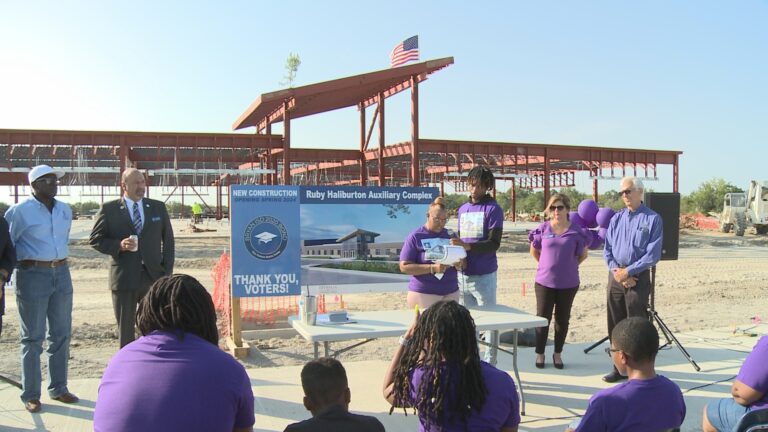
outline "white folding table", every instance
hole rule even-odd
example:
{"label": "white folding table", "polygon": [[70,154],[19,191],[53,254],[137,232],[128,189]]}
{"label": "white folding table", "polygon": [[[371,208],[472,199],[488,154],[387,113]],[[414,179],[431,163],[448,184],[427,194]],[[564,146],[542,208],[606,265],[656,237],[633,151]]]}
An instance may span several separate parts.
{"label": "white folding table", "polygon": [[[295,316],[289,318],[291,325],[300,335],[313,344],[315,358],[319,358],[319,343],[323,343],[325,356],[334,356],[379,338],[402,336],[412,324],[415,312],[411,310],[395,310],[393,311],[379,311],[349,312],[349,319],[354,322],[342,324],[326,324],[318,322],[315,326],[304,323]],[[521,414],[525,415],[525,399],[517,365],[517,348],[518,330],[529,328],[547,326],[547,320],[511,307],[500,305],[482,307],[470,307],[469,309],[478,331],[499,330],[513,330],[513,346],[511,352],[499,347],[499,351],[512,355],[514,371],[521,397]],[[360,339],[364,340],[353,344],[331,352],[330,343]],[[481,341],[480,343],[489,346],[490,344]]]}

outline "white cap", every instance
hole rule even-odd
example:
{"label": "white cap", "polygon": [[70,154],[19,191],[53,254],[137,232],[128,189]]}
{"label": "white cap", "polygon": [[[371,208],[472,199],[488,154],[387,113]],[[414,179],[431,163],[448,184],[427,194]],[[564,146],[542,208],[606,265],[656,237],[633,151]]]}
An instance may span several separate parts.
{"label": "white cap", "polygon": [[39,165],[34,167],[29,171],[28,175],[28,179],[30,184],[32,183],[41,177],[50,174],[55,174],[58,179],[64,176],[64,172],[56,170],[47,165]]}

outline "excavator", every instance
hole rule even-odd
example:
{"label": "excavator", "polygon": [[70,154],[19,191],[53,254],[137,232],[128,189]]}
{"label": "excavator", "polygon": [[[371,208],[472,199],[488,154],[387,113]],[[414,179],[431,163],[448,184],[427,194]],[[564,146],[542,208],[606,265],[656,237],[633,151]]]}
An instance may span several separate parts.
{"label": "excavator", "polygon": [[756,234],[768,234],[768,181],[751,180],[747,193],[729,193],[725,195],[724,200],[723,210],[720,216],[720,231],[727,233],[733,230],[736,236],[743,236],[746,230],[750,227],[754,228]]}

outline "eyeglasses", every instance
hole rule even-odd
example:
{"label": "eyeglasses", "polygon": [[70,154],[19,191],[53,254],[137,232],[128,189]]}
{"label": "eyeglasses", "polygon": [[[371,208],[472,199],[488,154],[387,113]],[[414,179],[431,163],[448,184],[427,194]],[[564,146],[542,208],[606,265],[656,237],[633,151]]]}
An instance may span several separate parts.
{"label": "eyeglasses", "polygon": [[33,183],[44,183],[48,185],[58,185],[61,183],[58,179],[42,177],[34,181]]}
{"label": "eyeglasses", "polygon": [[632,190],[633,189],[627,189],[619,192],[621,196],[627,195],[631,194]]}
{"label": "eyeglasses", "polygon": [[563,205],[556,205],[558,206],[553,205],[549,207],[550,212],[551,211],[555,211],[556,210],[561,211],[565,209],[565,206]]}
{"label": "eyeglasses", "polygon": [[431,216],[433,220],[440,222],[447,222],[448,218],[444,218],[433,216]]}
{"label": "eyeglasses", "polygon": [[606,354],[610,355],[614,352],[618,352],[623,351],[619,349],[615,349],[608,347],[606,347],[604,351],[605,351]]}

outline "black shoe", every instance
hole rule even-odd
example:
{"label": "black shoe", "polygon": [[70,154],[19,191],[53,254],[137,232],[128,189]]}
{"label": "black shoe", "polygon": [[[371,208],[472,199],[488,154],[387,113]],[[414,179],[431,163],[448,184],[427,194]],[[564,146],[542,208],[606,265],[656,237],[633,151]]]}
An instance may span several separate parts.
{"label": "black shoe", "polygon": [[555,361],[555,357],[553,353],[553,364],[556,369],[564,369],[564,363],[560,362],[559,363]]}
{"label": "black shoe", "polygon": [[543,361],[540,362],[536,361],[535,363],[535,367],[539,369],[543,369],[545,366],[545,362]]}
{"label": "black shoe", "polygon": [[602,380],[609,383],[613,383],[618,382],[618,381],[627,379],[627,376],[622,375],[615,369],[606,375],[602,377]]}

